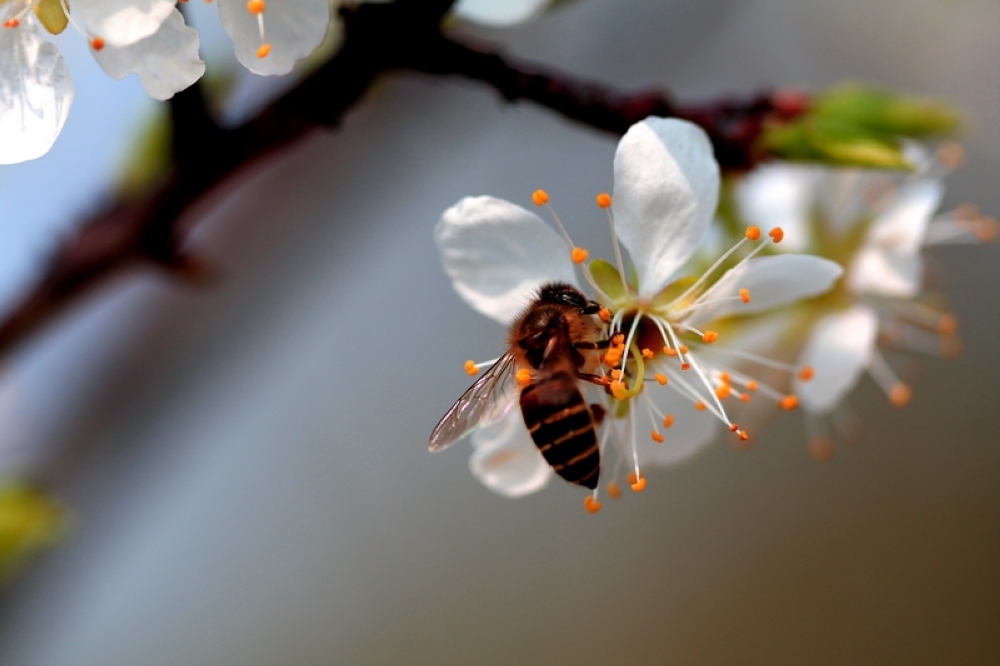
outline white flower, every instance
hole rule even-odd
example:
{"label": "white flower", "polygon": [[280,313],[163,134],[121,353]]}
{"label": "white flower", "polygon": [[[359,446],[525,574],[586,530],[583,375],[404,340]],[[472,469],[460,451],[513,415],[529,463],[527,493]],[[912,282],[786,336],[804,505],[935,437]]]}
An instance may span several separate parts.
{"label": "white flower", "polygon": [[[717,279],[720,266],[731,265],[737,248],[762,236],[756,227],[698,279],[680,277],[712,224],[718,197],[719,169],[706,134],[695,125],[675,119],[650,118],[631,127],[618,146],[614,163],[614,197],[598,195],[598,205],[608,211],[617,262],[592,261],[583,273],[605,310],[606,331],[613,342],[603,357],[608,418],[601,434],[602,452],[606,454],[612,441],[632,472],[633,489],[640,490],[646,484],[639,471],[641,463],[671,463],[689,457],[713,438],[719,420],[745,440],[746,436],[729,418],[722,400],[759,388],[752,378],[728,368],[733,351],[713,344],[720,334],[702,327],[735,315],[777,307],[827,291],[842,273],[838,265],[820,258],[789,255],[753,258],[766,241]],[[458,293],[476,310],[507,326],[544,283],[556,281],[577,284],[573,263],[585,261],[585,253],[574,247],[556,218],[562,237],[533,213],[511,203],[489,197],[466,198],[445,212],[434,231],[445,269]],[[495,491],[512,497],[539,489],[552,474],[529,437],[518,410],[511,409],[502,422],[474,431],[472,468],[477,477]],[[629,283],[617,242],[627,249],[637,281]],[[534,196],[536,205],[546,205],[548,196],[540,190]],[[775,243],[781,239],[781,229],[770,232]],[[638,424],[648,418],[650,431]]]}
{"label": "white flower", "polygon": [[120,79],[131,73],[137,74],[148,93],[158,99],[166,99],[195,82],[204,73],[204,63],[198,59],[198,35],[184,23],[172,0],[76,0],[73,4],[73,17],[66,16],[59,0],[14,0],[0,4],[0,15],[3,27],[0,31],[0,164],[11,164],[37,158],[48,151],[63,127],[73,100],[74,90],[67,66],[56,48],[41,38],[41,26],[58,35],[69,23],[86,36],[97,61],[108,74]]}
{"label": "white flower", "polygon": [[252,72],[262,75],[280,75],[289,73],[298,61],[308,56],[321,45],[330,27],[332,5],[330,0],[281,0],[266,3],[262,0],[218,0],[219,12],[223,27],[233,41],[235,54],[240,63]]}
{"label": "white flower", "polygon": [[459,0],[453,5],[452,10],[455,15],[465,20],[487,26],[494,27],[508,27],[532,20],[541,15],[553,0]]}
{"label": "white flower", "polygon": [[765,166],[745,179],[736,192],[745,221],[778,220],[787,228],[799,230],[800,248],[837,261],[846,268],[845,278],[836,291],[806,314],[812,328],[797,360],[815,370],[815,378],[807,384],[797,380],[792,384],[806,412],[812,415],[811,428],[817,431],[810,446],[818,457],[828,457],[831,443],[817,416],[831,414],[866,371],[886,392],[892,403],[901,406],[910,399],[910,387],[900,381],[879,349],[879,339],[899,349],[924,352],[950,348],[956,326],[953,315],[918,300],[923,288],[922,248],[933,244],[987,240],[996,233],[996,224],[966,207],[935,215],[942,199],[945,163],[954,161],[954,147],[946,148],[942,162],[931,161],[920,151],[911,149],[911,159],[920,165],[914,174],[782,165]]}

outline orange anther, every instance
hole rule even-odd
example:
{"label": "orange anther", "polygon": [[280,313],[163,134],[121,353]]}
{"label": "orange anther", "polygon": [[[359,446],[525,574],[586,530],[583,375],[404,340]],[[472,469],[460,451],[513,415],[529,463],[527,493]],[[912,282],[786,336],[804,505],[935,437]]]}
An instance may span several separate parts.
{"label": "orange anther", "polygon": [[599,193],[595,199],[596,203],[600,208],[605,209],[611,206],[612,200],[610,196],[606,193]]}
{"label": "orange anther", "polygon": [[612,378],[616,380],[620,380],[622,375],[622,371],[619,369],[615,369],[610,373]]}
{"label": "orange anther", "polygon": [[937,160],[944,166],[950,169],[954,169],[961,165],[965,158],[965,150],[961,145],[953,141],[945,141],[937,148]]}
{"label": "orange anther", "polygon": [[645,477],[642,477],[630,485],[634,492],[639,492],[643,491],[646,487],[647,482]]}
{"label": "orange anther", "polygon": [[727,398],[731,393],[732,388],[728,385],[723,384],[716,388],[715,395],[721,400]]}
{"label": "orange anther", "polygon": [[104,39],[100,37],[93,37],[90,41],[91,48],[95,51],[99,51],[103,49],[105,45]]}
{"label": "orange anther", "polygon": [[271,45],[268,43],[264,43],[258,48],[257,53],[257,57],[260,59],[266,58],[271,51]]}
{"label": "orange anther", "polygon": [[474,361],[470,359],[465,362],[464,367],[465,370],[468,375],[472,376],[477,374],[479,370],[477,366]]}
{"label": "orange anther", "polygon": [[603,307],[599,310],[598,315],[600,320],[608,324],[611,320],[611,313],[609,309]]}
{"label": "orange anther", "polygon": [[973,227],[974,232],[978,240],[985,243],[993,242],[1000,234],[1000,224],[993,218],[986,217],[977,220]]}
{"label": "orange anther", "polygon": [[950,314],[946,314],[941,317],[938,323],[937,328],[938,333],[944,336],[952,336],[956,334],[958,329],[958,322],[957,318]]}
{"label": "orange anther", "polygon": [[667,414],[663,420],[663,424],[664,428],[670,428],[673,424],[675,420],[673,414]]}
{"label": "orange anther", "polygon": [[668,346],[664,346],[663,351],[667,356],[671,356],[672,357],[677,355],[677,351],[674,349]]}
{"label": "orange anther", "polygon": [[264,0],[249,0],[246,5],[247,9],[251,14],[258,15],[263,13],[266,9]]}
{"label": "orange anther", "polygon": [[750,302],[750,294],[749,290],[745,288],[741,288],[739,291],[739,296],[743,303],[747,303]]}
{"label": "orange anther", "polygon": [[812,367],[807,365],[800,369],[798,374],[798,378],[802,381],[807,381],[811,380],[814,376],[814,370]]}
{"label": "orange anther", "polygon": [[759,239],[761,234],[760,228],[756,226],[749,226],[746,230],[746,237],[748,240],[755,241]]}
{"label": "orange anther", "polygon": [[742,441],[747,441],[749,438],[747,433],[743,430],[739,430],[738,433],[739,439]]}
{"label": "orange anther", "polygon": [[522,386],[526,386],[532,382],[531,374],[529,370],[525,369],[520,369],[515,373],[515,378]]}
{"label": "orange anther", "polygon": [[702,338],[705,343],[713,343],[718,340],[719,334],[715,331],[711,330],[707,330],[704,334]]}
{"label": "orange anther", "polygon": [[19,26],[19,19],[15,17],[4,21],[3,26],[5,28],[15,28]]}
{"label": "orange anther", "polygon": [[768,233],[775,244],[779,243],[783,240],[784,234],[783,230],[779,227],[773,227]]}
{"label": "orange anther", "polygon": [[668,384],[668,377],[660,373],[655,373],[654,377],[658,383],[662,386]]}
{"label": "orange anther", "polygon": [[747,383],[746,388],[750,391],[756,391],[758,388],[757,382],[752,380]]}
{"label": "orange anther", "polygon": [[730,433],[731,432],[737,432],[738,430],[738,426],[735,422],[729,426]]}
{"label": "orange anther", "polygon": [[684,371],[689,370],[691,366],[690,365],[690,364],[686,362],[681,364],[681,370]]}
{"label": "orange anther", "polygon": [[627,481],[629,484],[633,484],[637,482],[637,478],[636,473],[633,471],[628,473],[627,477]]}
{"label": "orange anther", "polygon": [[686,354],[690,351],[689,350],[688,346],[682,344],[679,348],[680,353],[682,354]]}
{"label": "orange anther", "polygon": [[731,384],[731,379],[729,372],[722,372],[719,376],[719,381],[725,384]]}
{"label": "orange anther", "polygon": [[897,383],[890,391],[889,396],[890,402],[897,407],[903,407],[909,402],[912,394],[911,388],[907,385],[903,383]]}
{"label": "orange anther", "polygon": [[616,380],[611,382],[610,388],[613,396],[614,397],[619,400],[625,400],[628,398],[627,389],[621,380]]}
{"label": "orange anther", "polygon": [[696,409],[700,411],[703,411],[707,409],[707,405],[703,402],[699,401],[694,403],[695,410]]}
{"label": "orange anther", "polygon": [[797,396],[791,394],[783,397],[778,403],[781,408],[785,410],[793,410],[797,408],[798,404],[798,400]]}
{"label": "orange anther", "polygon": [[571,258],[574,263],[578,264],[582,263],[587,260],[589,254],[587,250],[583,248],[579,247],[574,247],[571,253]]}
{"label": "orange anther", "polygon": [[608,484],[607,489],[608,494],[614,499],[619,499],[623,496],[620,488],[616,482],[612,482]]}
{"label": "orange anther", "polygon": [[749,402],[750,398],[749,394],[744,393],[739,396],[741,401],[745,402]]}
{"label": "orange anther", "polygon": [[533,192],[532,197],[533,202],[538,206],[545,205],[549,200],[549,196],[545,190],[539,189]]}
{"label": "orange anther", "polygon": [[586,511],[592,514],[597,513],[602,508],[602,504],[592,496],[588,495],[584,500],[584,506]]}
{"label": "orange anther", "polygon": [[613,344],[618,345],[624,345],[624,341],[625,339],[624,334],[619,333],[614,335],[612,339]]}
{"label": "orange anther", "polygon": [[651,437],[654,442],[659,443],[664,443],[664,437],[656,430],[651,431]]}
{"label": "orange anther", "polygon": [[654,354],[651,350],[647,348],[643,348],[641,351],[643,358],[648,359],[652,359],[654,355]]}

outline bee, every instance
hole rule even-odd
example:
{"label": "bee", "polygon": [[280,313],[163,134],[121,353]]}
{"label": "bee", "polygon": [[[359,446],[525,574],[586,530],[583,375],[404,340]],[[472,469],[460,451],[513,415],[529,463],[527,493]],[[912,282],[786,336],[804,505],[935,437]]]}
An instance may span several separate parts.
{"label": "bee", "polygon": [[[609,380],[587,371],[597,367],[594,351],[608,347],[609,340],[601,339],[602,326],[596,316],[601,307],[572,286],[560,282],[542,285],[538,294],[514,322],[508,334],[508,351],[458,399],[435,427],[429,439],[429,450],[440,451],[468,435],[477,427],[499,421],[517,401],[529,434],[548,464],[566,481],[592,489],[597,488],[600,472],[600,451],[595,430],[603,419],[605,411],[599,404],[587,405],[578,382],[587,381],[606,388]],[[518,374],[529,379],[519,381]]]}

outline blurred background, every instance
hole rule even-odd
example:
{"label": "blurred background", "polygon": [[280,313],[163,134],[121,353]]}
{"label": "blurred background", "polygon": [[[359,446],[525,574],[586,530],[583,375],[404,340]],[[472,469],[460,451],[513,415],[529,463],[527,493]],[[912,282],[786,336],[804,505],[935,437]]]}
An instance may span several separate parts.
{"label": "blurred background", "polygon": [[[907,409],[889,409],[884,395],[867,379],[850,398],[865,427],[864,438],[821,465],[810,458],[798,415],[774,421],[747,452],[722,441],[687,465],[649,472],[649,487],[588,516],[579,490],[559,483],[520,501],[494,496],[470,476],[467,444],[431,456],[425,442],[435,422],[468,385],[462,362],[496,356],[505,332],[461,303],[440,268],[430,232],[441,212],[464,195],[491,194],[527,205],[532,190],[543,186],[581,245],[606,249],[605,228],[592,196],[611,187],[614,140],[534,107],[505,105],[491,90],[462,81],[402,76],[388,79],[348,116],[341,132],[318,136],[245,177],[206,217],[194,242],[224,273],[219,285],[198,291],[145,270],[102,291],[29,345],[5,368],[0,459],[7,470],[42,472],[75,512],[69,538],[0,593],[0,659],[7,664],[607,663],[631,658],[674,663],[997,663],[1000,659],[1000,418],[997,407],[1000,246],[942,248],[929,255],[961,323],[964,352],[956,361],[929,359]],[[968,163],[949,179],[945,209],[968,200],[995,217],[1000,211],[1000,36],[1000,5],[992,0],[686,1],[582,0],[561,6],[535,23],[502,31],[461,27],[462,34],[505,46],[509,53],[627,89],[663,86],[685,101],[793,85],[815,90],[849,78],[948,101],[966,112]],[[0,169],[0,302],[8,303],[37,271],[54,242],[103,196],[118,174],[134,132],[154,110],[136,81],[114,82],[98,71],[80,39],[60,41],[78,87],[75,107],[53,151],[36,162]],[[203,46],[210,69],[229,65],[222,35]],[[215,7],[195,7],[198,29],[218,31]]]}

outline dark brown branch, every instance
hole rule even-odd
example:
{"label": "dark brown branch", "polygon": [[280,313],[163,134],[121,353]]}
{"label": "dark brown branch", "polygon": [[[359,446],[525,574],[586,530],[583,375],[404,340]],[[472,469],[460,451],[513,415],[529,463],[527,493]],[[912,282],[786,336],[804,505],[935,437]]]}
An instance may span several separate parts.
{"label": "dark brown branch", "polygon": [[198,85],[180,93],[170,102],[173,166],[144,197],[118,200],[83,222],[76,233],[60,246],[41,277],[0,321],[0,355],[7,354],[92,288],[138,264],[156,264],[185,279],[203,276],[202,266],[185,248],[187,233],[196,220],[184,220],[194,207],[245,167],[323,127],[335,127],[382,73],[403,71],[463,77],[492,86],[508,101],[531,101],[589,127],[619,135],[647,115],[676,116],[698,123],[709,133],[723,169],[745,169],[762,157],[754,152],[754,142],[763,123],[778,112],[768,95],[745,101],[726,101],[698,106],[680,106],[660,91],[625,93],[609,87],[507,59],[497,53],[459,43],[440,33],[440,20],[453,0],[400,0],[392,4],[365,4],[340,10],[345,24],[343,46],[336,56],[245,124],[231,129],[220,128],[211,118]]}

